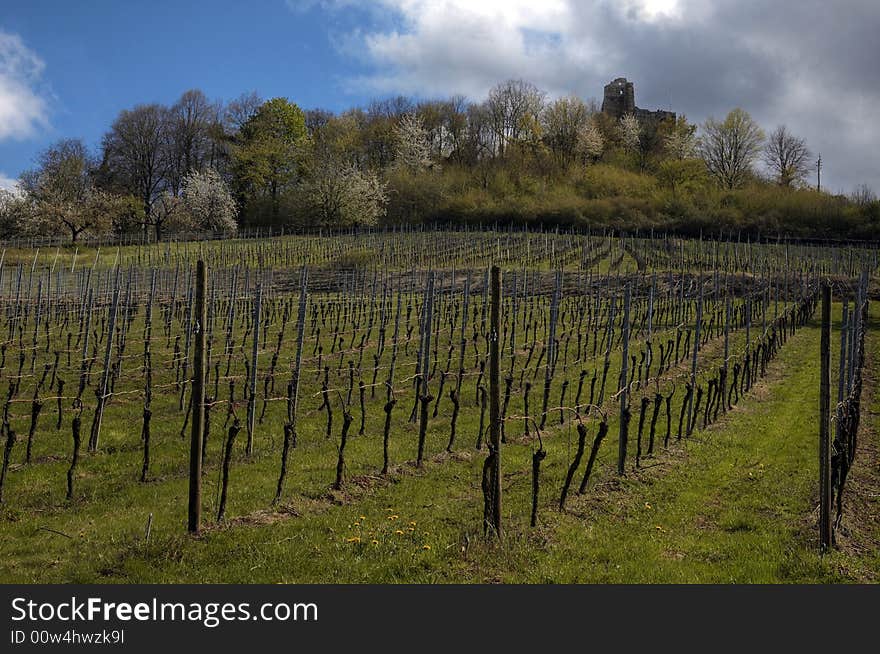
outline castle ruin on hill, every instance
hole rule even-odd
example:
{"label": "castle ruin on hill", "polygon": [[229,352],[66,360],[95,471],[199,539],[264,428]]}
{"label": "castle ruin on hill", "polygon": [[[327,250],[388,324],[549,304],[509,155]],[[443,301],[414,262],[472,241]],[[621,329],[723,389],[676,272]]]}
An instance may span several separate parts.
{"label": "castle ruin on hill", "polygon": [[667,120],[676,121],[676,113],[662,110],[652,111],[636,107],[634,97],[634,84],[625,78],[617,78],[605,86],[602,107],[602,112],[618,119],[627,114],[633,114],[641,123],[657,123]]}

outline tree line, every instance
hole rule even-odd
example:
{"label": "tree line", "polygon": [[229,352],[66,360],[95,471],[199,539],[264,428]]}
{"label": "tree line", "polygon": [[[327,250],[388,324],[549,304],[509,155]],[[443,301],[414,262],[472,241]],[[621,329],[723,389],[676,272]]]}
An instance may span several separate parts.
{"label": "tree line", "polygon": [[64,139],[46,149],[19,179],[19,192],[0,194],[0,236],[68,234],[73,242],[85,235],[127,234],[143,231],[159,241],[167,232],[200,230],[230,232],[242,226],[309,227],[445,221],[547,223],[632,229],[784,231],[814,235],[870,235],[880,214],[875,194],[863,185],[850,198],[821,193],[809,185],[814,160],[805,140],[781,125],[767,135],[745,110],[733,109],[725,118],[692,125],[686,118],[641,121],[632,114],[617,119],[599,110],[596,101],[570,96],[553,99],[527,80],[508,80],[493,87],[484,101],[472,103],[462,96],[420,101],[403,96],[381,99],[337,114],[321,109],[304,110],[285,97],[264,100],[252,91],[228,102],[211,101],[201,90],[188,90],[173,105],[143,104],[120,112],[93,153],[80,139]]}

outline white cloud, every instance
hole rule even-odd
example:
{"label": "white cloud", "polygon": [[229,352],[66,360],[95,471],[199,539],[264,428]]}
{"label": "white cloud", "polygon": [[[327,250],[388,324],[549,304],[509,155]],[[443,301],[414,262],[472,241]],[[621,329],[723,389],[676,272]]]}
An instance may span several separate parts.
{"label": "white cloud", "polygon": [[18,184],[17,180],[9,177],[0,170],[0,190],[4,190],[16,192],[18,191]]}
{"label": "white cloud", "polygon": [[0,31],[0,140],[27,138],[40,129],[48,126],[48,104],[39,89],[40,81],[45,64],[33,51],[26,47],[18,35]]}

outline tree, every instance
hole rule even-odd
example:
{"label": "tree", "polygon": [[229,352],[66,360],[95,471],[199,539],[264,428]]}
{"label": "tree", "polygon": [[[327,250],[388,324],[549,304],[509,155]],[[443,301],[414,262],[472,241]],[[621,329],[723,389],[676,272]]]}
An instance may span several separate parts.
{"label": "tree", "polygon": [[101,230],[111,231],[115,234],[119,235],[133,231],[143,227],[144,223],[143,207],[138,198],[131,195],[121,195],[95,187],[92,192],[86,205],[86,211],[94,226],[100,226]]}
{"label": "tree", "polygon": [[493,87],[490,91],[486,102],[486,106],[496,138],[496,154],[502,157],[507,146],[522,139],[530,128],[537,125],[544,103],[545,94],[532,84],[522,80],[509,80]]}
{"label": "tree", "polygon": [[200,170],[214,161],[214,127],[220,123],[220,108],[218,104],[210,102],[201,90],[193,89],[185,92],[181,97],[170,109],[168,115],[169,165],[169,184],[171,191],[175,195],[179,193],[185,176],[192,170]]}
{"label": "tree", "polygon": [[789,187],[798,182],[802,182],[811,169],[811,155],[804,140],[791,134],[784,125],[780,125],[771,134],[764,149],[763,155],[764,161],[775,177],[778,184],[784,187]]}
{"label": "tree", "polygon": [[182,198],[169,192],[165,191],[154,200],[151,213],[145,216],[144,224],[154,229],[156,240],[161,241],[162,237],[168,230],[189,228],[193,226],[193,221]]}
{"label": "tree", "polygon": [[305,111],[305,123],[309,136],[314,138],[315,134],[322,128],[327,125],[328,122],[333,119],[334,115],[331,111],[318,108]]}
{"label": "tree", "polygon": [[237,228],[236,218],[237,212],[237,205],[224,180],[215,170],[209,168],[202,171],[193,170],[184,178],[182,195],[185,208],[192,221],[193,225],[201,229],[229,233],[235,232]]}
{"label": "tree", "polygon": [[660,163],[657,170],[657,180],[660,185],[670,189],[675,198],[680,190],[692,191],[701,186],[705,180],[706,174],[706,168],[704,162],[698,158],[682,159],[672,158]]}
{"label": "tree", "polygon": [[305,124],[305,115],[299,107],[285,98],[275,98],[262,104],[241,128],[233,153],[235,177],[240,186],[240,191],[246,199],[269,198],[273,220],[277,221],[280,213],[280,198],[282,193],[293,186],[300,176],[309,139]]}
{"label": "tree", "polygon": [[679,116],[676,120],[670,132],[664,137],[663,142],[664,148],[667,156],[673,160],[682,161],[694,158],[697,152],[698,141],[696,135],[697,126],[688,123],[685,116]]}
{"label": "tree", "polygon": [[241,94],[238,98],[231,101],[227,104],[223,113],[223,121],[228,132],[234,134],[240,131],[244,126],[257,112],[263,101],[255,91]]}
{"label": "tree", "polygon": [[14,237],[25,231],[27,225],[32,221],[33,205],[25,195],[4,189],[0,189],[0,238],[6,239]]}
{"label": "tree", "polygon": [[699,152],[704,161],[709,172],[724,189],[735,189],[744,185],[751,173],[754,162],[760,152],[764,138],[763,132],[746,111],[738,108],[731,111],[722,123],[710,118],[704,123],[703,134],[699,148]]}
{"label": "tree", "polygon": [[394,138],[395,166],[405,168],[411,171],[420,171],[431,167],[433,163],[431,156],[431,146],[428,135],[421,118],[417,113],[405,114],[394,127],[393,132]]}
{"label": "tree", "polygon": [[638,119],[631,113],[621,117],[617,126],[620,141],[625,151],[632,153],[639,150],[642,129]]}
{"label": "tree", "polygon": [[861,207],[869,205],[877,201],[877,195],[869,185],[865,183],[863,183],[856,186],[849,199],[855,204]]}
{"label": "tree", "polygon": [[171,133],[168,109],[157,104],[135,106],[132,110],[123,110],[119,115],[102,141],[103,157],[102,166],[102,179],[109,188],[119,192],[133,194],[143,202],[145,218],[149,221],[152,213],[153,203],[168,185],[171,168],[171,160],[169,144]]}
{"label": "tree", "polygon": [[563,165],[570,163],[578,152],[578,140],[581,132],[591,121],[593,110],[577,96],[568,96],[556,100],[545,107],[541,117],[545,142]]}
{"label": "tree", "polygon": [[317,224],[339,226],[346,225],[375,225],[380,217],[385,215],[388,197],[385,186],[374,172],[360,170],[353,164],[342,164],[337,160],[330,158],[323,158],[313,164],[309,177],[303,183],[302,192],[307,212],[316,218]]}
{"label": "tree", "polygon": [[442,154],[448,153],[449,158],[460,160],[460,154],[466,140],[468,104],[465,97],[461,95],[454,95],[442,104],[442,129],[445,137]]}
{"label": "tree", "polygon": [[577,151],[583,156],[592,161],[598,160],[602,156],[605,146],[605,140],[601,131],[596,124],[595,120],[591,119],[579,129],[577,137]]}
{"label": "tree", "polygon": [[39,156],[37,168],[23,173],[20,182],[20,186],[33,204],[33,212],[27,228],[38,233],[56,233],[60,231],[68,231],[72,241],[76,242],[81,233],[91,228],[105,228],[102,213],[90,211],[90,203],[95,191],[92,177],[95,166],[95,162],[83,142],[77,139],[65,139],[44,150]]}
{"label": "tree", "polygon": [[384,215],[387,202],[386,188],[375,172],[364,168],[362,153],[359,147],[359,119],[364,115],[359,112],[346,112],[340,116],[331,118],[313,133],[311,152],[306,164],[307,172],[299,193],[301,204],[306,214],[305,220],[312,224],[335,225],[375,224]]}

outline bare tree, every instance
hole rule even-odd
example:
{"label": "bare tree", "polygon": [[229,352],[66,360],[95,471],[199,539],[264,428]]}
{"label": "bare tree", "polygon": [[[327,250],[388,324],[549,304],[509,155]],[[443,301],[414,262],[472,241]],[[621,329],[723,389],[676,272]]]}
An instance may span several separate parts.
{"label": "bare tree", "polygon": [[310,136],[314,138],[317,132],[327,125],[334,116],[333,112],[323,109],[318,108],[305,111],[305,122],[306,128]]}
{"label": "bare tree", "polygon": [[878,200],[877,195],[868,184],[863,183],[856,186],[856,187],[850,196],[852,202],[859,206],[866,206]]}
{"label": "bare tree", "polygon": [[132,110],[123,110],[114,122],[102,141],[103,155],[102,170],[111,187],[130,193],[142,201],[146,218],[150,222],[154,201],[168,185],[171,168],[171,159],[169,149],[170,125],[168,109],[157,104],[135,106]]}
{"label": "bare tree", "polygon": [[770,136],[764,149],[763,156],[764,162],[773,173],[779,185],[785,187],[790,187],[795,183],[803,181],[812,168],[811,161],[811,155],[804,140],[791,134],[783,124],[774,130]]}
{"label": "bare tree", "polygon": [[442,105],[442,124],[443,130],[446,135],[445,146],[451,157],[458,161],[467,138],[468,112],[468,103],[464,95],[453,95]]}
{"label": "bare tree", "polygon": [[545,93],[532,84],[522,80],[509,80],[493,87],[489,93],[486,105],[496,136],[496,153],[502,157],[508,144],[518,141],[525,135],[528,130],[537,125],[544,103]]}
{"label": "bare tree", "polygon": [[192,170],[201,170],[208,165],[212,158],[213,137],[212,128],[220,122],[220,107],[218,103],[209,101],[201,90],[191,89],[182,94],[181,98],[171,107],[168,115],[169,167],[169,185],[174,195],[179,193],[185,176]]}
{"label": "bare tree", "polygon": [[263,104],[263,100],[254,90],[248,93],[244,93],[227,104],[223,116],[226,128],[231,133],[236,133],[256,114],[259,107]]}
{"label": "bare tree", "polygon": [[749,177],[755,160],[761,151],[764,136],[762,131],[746,111],[738,108],[731,111],[722,123],[710,117],[703,125],[703,136],[700,142],[699,153],[704,160],[708,171],[724,189],[733,189],[741,187]]}

